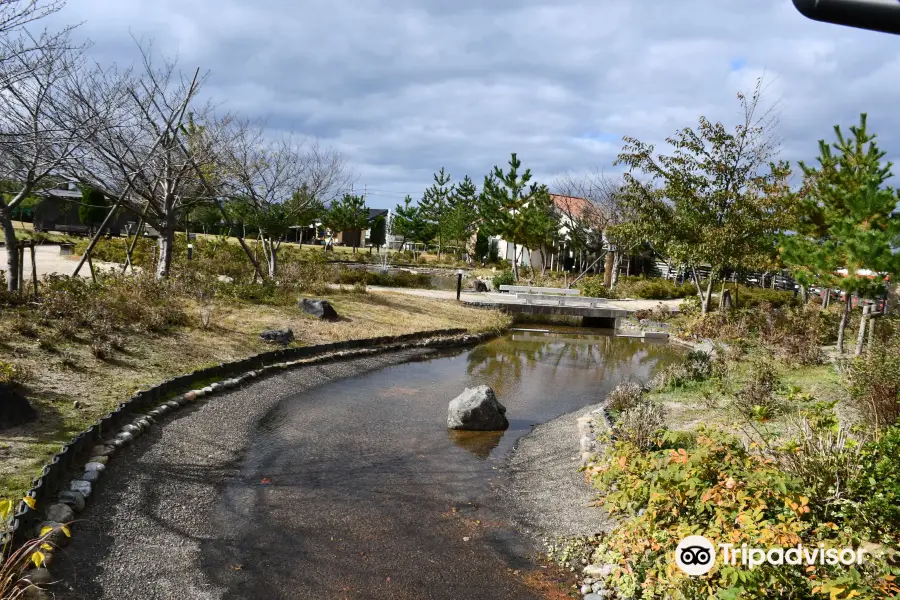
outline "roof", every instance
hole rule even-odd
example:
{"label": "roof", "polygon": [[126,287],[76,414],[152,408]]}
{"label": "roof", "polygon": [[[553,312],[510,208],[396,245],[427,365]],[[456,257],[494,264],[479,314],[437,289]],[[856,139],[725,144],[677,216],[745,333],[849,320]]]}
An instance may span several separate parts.
{"label": "roof", "polygon": [[42,195],[51,196],[62,198],[73,198],[82,199],[82,194],[80,191],[63,189],[49,189],[47,190],[43,190],[38,194]]}
{"label": "roof", "polygon": [[388,213],[388,209],[380,209],[368,208],[368,220],[371,221],[375,220],[377,217],[382,216],[387,217]]}
{"label": "roof", "polygon": [[567,196],[555,194],[550,194],[551,198],[556,206],[561,210],[577,218],[582,218],[591,213],[594,209],[593,205],[585,198]]}

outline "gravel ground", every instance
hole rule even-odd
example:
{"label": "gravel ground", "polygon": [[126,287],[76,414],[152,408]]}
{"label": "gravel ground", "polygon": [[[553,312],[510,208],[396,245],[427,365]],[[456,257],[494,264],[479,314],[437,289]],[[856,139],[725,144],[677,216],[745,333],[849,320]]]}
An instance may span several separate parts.
{"label": "gravel ground", "polygon": [[534,428],[532,432],[520,439],[507,461],[508,474],[506,484],[501,491],[513,513],[512,517],[520,530],[537,539],[588,535],[611,529],[611,524],[602,508],[589,508],[589,504],[596,496],[579,471],[580,451],[576,419],[601,406],[597,404],[563,416]]}
{"label": "gravel ground", "polygon": [[[39,281],[46,274],[58,274],[71,275],[78,263],[79,257],[70,255],[60,255],[59,246],[55,245],[42,245],[35,248],[35,262]],[[96,271],[120,269],[122,265],[95,260],[93,262]],[[31,257],[30,250],[26,250],[24,279],[30,281],[32,277]],[[5,247],[0,249],[0,270],[5,272],[7,264],[7,251]],[[86,263],[78,274],[84,278],[90,278],[90,268]]]}

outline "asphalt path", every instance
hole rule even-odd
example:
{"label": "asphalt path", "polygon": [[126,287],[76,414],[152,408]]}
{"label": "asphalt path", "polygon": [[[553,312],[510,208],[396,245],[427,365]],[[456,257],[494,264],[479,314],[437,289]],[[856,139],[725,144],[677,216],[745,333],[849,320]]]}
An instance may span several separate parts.
{"label": "asphalt path", "polygon": [[74,530],[76,535],[56,569],[70,589],[56,592],[67,600],[180,599],[466,599],[526,600],[551,597],[548,570],[526,558],[534,548],[513,530],[484,471],[493,469],[475,449],[449,444],[446,431],[431,434],[434,413],[446,415],[446,404],[419,402],[401,387],[391,390],[392,397],[315,392],[324,386],[400,363],[433,356],[429,350],[411,350],[379,356],[301,367],[204,400],[167,419],[114,458]]}

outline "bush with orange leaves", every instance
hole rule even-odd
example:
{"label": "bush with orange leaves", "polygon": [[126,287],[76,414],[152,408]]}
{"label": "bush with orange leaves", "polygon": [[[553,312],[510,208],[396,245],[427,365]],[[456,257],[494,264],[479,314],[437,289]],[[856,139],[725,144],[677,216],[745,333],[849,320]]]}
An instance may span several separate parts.
{"label": "bush with orange leaves", "polygon": [[[797,547],[817,548],[820,542],[828,548],[856,547],[864,542],[846,523],[826,521],[820,508],[812,506],[802,481],[780,469],[776,462],[747,447],[743,440],[713,429],[701,428],[695,437],[672,432],[660,432],[654,447],[646,451],[628,442],[615,442],[598,462],[587,468],[588,478],[602,494],[600,502],[611,514],[619,516],[620,525],[611,533],[599,539],[592,561],[615,565],[605,584],[623,597],[639,597],[643,599],[712,598],[724,599],[801,598],[891,598],[899,591],[893,580],[900,572],[883,553],[869,557],[861,566],[827,565],[774,565],[750,566],[724,564],[717,544],[727,543],[761,549]],[[690,535],[703,535],[712,542],[718,555],[715,565],[706,575],[691,578],[676,567],[675,551],[679,541]]]}

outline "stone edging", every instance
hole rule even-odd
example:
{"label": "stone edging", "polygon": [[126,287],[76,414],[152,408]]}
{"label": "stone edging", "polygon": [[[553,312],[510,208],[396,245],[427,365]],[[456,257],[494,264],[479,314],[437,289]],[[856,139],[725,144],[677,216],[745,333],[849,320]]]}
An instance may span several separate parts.
{"label": "stone edging", "polygon": [[[68,532],[63,525],[74,520],[74,515],[85,508],[85,503],[110,458],[166,415],[203,397],[234,388],[258,377],[292,367],[359,357],[411,348],[439,348],[476,344],[496,336],[497,332],[470,334],[463,329],[443,329],[390,337],[372,338],[265,352],[246,359],[221,364],[168,380],[147,390],[142,390],[75,438],[53,457],[26,496],[33,499],[33,507],[23,500],[17,508],[9,529],[12,545],[16,547],[38,536],[47,527],[52,528],[46,539],[52,546],[63,547],[68,543]],[[34,583],[47,583],[51,580],[47,568],[31,569],[29,575]],[[204,387],[173,395],[177,391],[200,381],[207,382],[212,379],[220,379]],[[45,567],[52,566],[52,551],[46,551]]]}
{"label": "stone edging", "polygon": [[[600,431],[612,431],[612,421],[605,404],[576,419],[576,425],[579,438],[581,462],[581,467],[589,467],[593,462],[594,456],[603,449],[596,439]],[[604,600],[611,592],[605,587],[604,580],[614,571],[614,565],[589,564],[583,567],[582,573],[578,578],[578,587],[585,600]]]}

